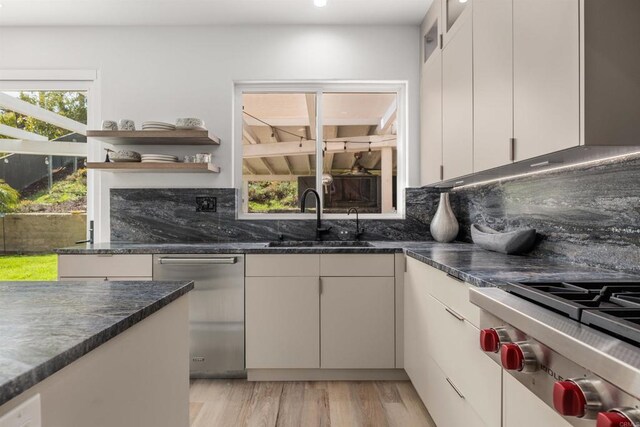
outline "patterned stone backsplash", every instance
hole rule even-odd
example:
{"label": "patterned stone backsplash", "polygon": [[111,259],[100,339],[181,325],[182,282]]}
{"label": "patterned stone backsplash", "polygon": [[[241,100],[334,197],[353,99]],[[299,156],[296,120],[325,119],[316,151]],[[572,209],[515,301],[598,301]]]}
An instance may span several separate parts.
{"label": "patterned stone backsplash", "polygon": [[[640,273],[640,156],[607,162],[451,190],[451,204],[460,224],[459,240],[470,242],[470,225],[476,222],[504,231],[525,227],[533,227],[539,232],[539,242],[531,255],[558,258],[572,262],[636,273]],[[260,241],[277,240],[281,234],[287,240],[314,240],[314,220],[236,220],[236,205],[237,191],[233,189],[111,189],[111,240],[118,241],[149,243]],[[362,220],[366,230],[363,240],[430,241],[429,224],[438,204],[438,190],[423,188],[406,189],[406,220]],[[338,240],[340,230],[346,230],[351,233],[355,230],[355,220],[322,221],[333,228],[326,240]],[[195,212],[195,196],[217,196],[217,213]]]}
{"label": "patterned stone backsplash", "polygon": [[572,262],[636,273],[640,273],[640,156],[630,156],[621,160],[606,161],[590,165],[452,190],[450,195],[453,209],[461,225],[458,239],[471,242],[470,227],[472,223],[481,223],[501,231],[525,227],[535,228],[539,234],[539,242],[531,255],[564,259]]}
{"label": "patterned stone backsplash", "polygon": [[[234,189],[111,189],[111,240],[144,243],[165,243],[188,242],[206,243],[242,241],[243,242],[277,240],[281,234],[285,240],[315,240],[315,220],[240,220],[236,218],[236,203],[238,192]],[[429,213],[434,212],[437,190],[406,189],[407,213],[405,220],[361,220],[361,227],[366,228],[362,240],[389,240],[408,241],[431,240],[429,232]],[[323,220],[323,226],[332,226],[330,233],[322,237],[327,240],[339,240],[341,231],[355,232],[355,216],[348,220]],[[196,212],[195,205],[196,197],[217,197],[217,212]]]}

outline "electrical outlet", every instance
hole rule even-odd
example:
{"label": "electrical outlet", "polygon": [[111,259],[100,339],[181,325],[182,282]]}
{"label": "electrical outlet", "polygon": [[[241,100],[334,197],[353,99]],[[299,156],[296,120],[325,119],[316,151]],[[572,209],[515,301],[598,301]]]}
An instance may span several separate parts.
{"label": "electrical outlet", "polygon": [[37,394],[0,418],[0,427],[42,427],[41,418],[41,408],[40,395]]}
{"label": "electrical outlet", "polygon": [[196,212],[217,212],[217,197],[196,197]]}

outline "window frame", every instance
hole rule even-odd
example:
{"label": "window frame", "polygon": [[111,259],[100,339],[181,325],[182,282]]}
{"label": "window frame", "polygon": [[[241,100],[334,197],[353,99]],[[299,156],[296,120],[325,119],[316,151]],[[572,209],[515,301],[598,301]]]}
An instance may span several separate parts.
{"label": "window frame", "polygon": [[[100,88],[98,71],[89,69],[45,70],[23,69],[25,70],[0,69],[0,91],[84,91],[87,99],[87,129],[95,129],[100,117]],[[106,216],[108,220],[108,210],[103,214],[103,203],[100,196],[101,180],[101,175],[92,170],[87,170],[87,231],[90,218],[97,224],[95,236],[95,241],[107,241],[102,234],[103,229],[100,225]],[[101,144],[92,143],[92,138],[87,138],[87,162],[96,161],[102,158]]]}
{"label": "window frame", "polygon": [[[242,94],[246,92],[281,93],[314,93],[316,97],[316,112],[317,118],[316,141],[322,141],[324,137],[321,119],[323,110],[323,93],[367,93],[378,92],[395,93],[397,98],[397,137],[396,211],[392,213],[360,213],[360,219],[405,219],[405,191],[408,180],[408,90],[408,81],[396,80],[329,81],[235,81],[233,91],[232,166],[232,185],[239,191],[238,206],[242,205],[244,195],[242,174],[243,146]],[[286,213],[247,213],[237,208],[237,218],[255,220],[307,220],[315,218],[316,213]],[[316,188],[322,188],[322,174],[317,172],[323,169],[322,143],[316,143]],[[353,218],[347,214],[327,213],[321,212],[323,218],[336,220]],[[322,207],[324,199],[323,191],[319,191]]]}

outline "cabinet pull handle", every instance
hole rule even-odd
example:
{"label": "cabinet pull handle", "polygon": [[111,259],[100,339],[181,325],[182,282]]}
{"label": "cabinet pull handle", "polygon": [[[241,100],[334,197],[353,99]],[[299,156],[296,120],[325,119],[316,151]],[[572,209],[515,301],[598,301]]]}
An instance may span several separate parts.
{"label": "cabinet pull handle", "polygon": [[439,38],[440,49],[443,49],[443,34],[441,34],[440,33]]}
{"label": "cabinet pull handle", "polygon": [[459,315],[459,314],[452,310],[447,307],[445,307],[445,311],[452,315],[454,317],[458,320],[460,321],[464,321],[465,320],[463,316]]}
{"label": "cabinet pull handle", "polygon": [[318,282],[319,295],[322,295],[323,292],[322,279],[320,276]]}
{"label": "cabinet pull handle", "polygon": [[510,159],[511,161],[515,161],[515,152],[516,146],[515,148],[516,143],[516,139],[514,138],[510,138]]}
{"label": "cabinet pull handle", "polygon": [[164,257],[159,259],[159,263],[165,265],[199,265],[204,264],[208,265],[229,264],[235,264],[237,261],[236,257],[212,258],[180,258]]}
{"label": "cabinet pull handle", "polygon": [[451,274],[452,273],[447,273],[447,277],[448,277],[459,282],[464,283],[466,282],[462,279]]}
{"label": "cabinet pull handle", "polygon": [[453,383],[447,376],[446,379],[446,380],[453,389],[458,395],[460,398],[465,399],[464,395],[463,395]]}
{"label": "cabinet pull handle", "polygon": [[440,165],[440,180],[443,180],[444,178],[444,166],[442,165]]}

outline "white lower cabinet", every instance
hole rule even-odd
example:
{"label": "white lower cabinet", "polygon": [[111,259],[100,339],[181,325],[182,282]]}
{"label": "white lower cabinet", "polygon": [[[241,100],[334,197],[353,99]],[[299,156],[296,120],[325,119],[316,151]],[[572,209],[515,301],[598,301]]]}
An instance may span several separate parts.
{"label": "white lower cabinet", "polygon": [[247,277],[245,281],[246,332],[246,368],[320,368],[319,352],[320,348],[319,283],[318,277]]}
{"label": "white lower cabinet", "polygon": [[[357,255],[298,255],[288,259],[289,255],[250,255],[246,257],[248,267],[245,281],[246,321],[246,369],[396,369],[396,309],[395,256],[391,254]],[[307,268],[301,269],[296,263],[306,263]],[[284,273],[274,278],[277,271]]]}
{"label": "white lower cabinet", "polygon": [[426,406],[439,426],[463,426],[475,425],[492,427],[501,425],[502,368],[480,351],[478,343],[479,331],[462,313],[473,314],[472,310],[459,301],[455,311],[435,296],[450,298],[468,285],[455,281],[435,269],[409,257],[405,277],[405,369]]}
{"label": "white lower cabinet", "polygon": [[343,368],[360,369],[395,368],[394,277],[322,277],[321,310],[321,367],[326,368]]}
{"label": "white lower cabinet", "polygon": [[572,427],[561,415],[542,402],[539,398],[509,374],[505,374],[503,380],[503,427]]}
{"label": "white lower cabinet", "polygon": [[73,278],[96,279],[115,278],[135,280],[139,278],[151,278],[153,268],[152,255],[148,254],[114,255],[108,254],[102,254],[98,255],[58,255],[58,274],[59,280],[70,280]]}

